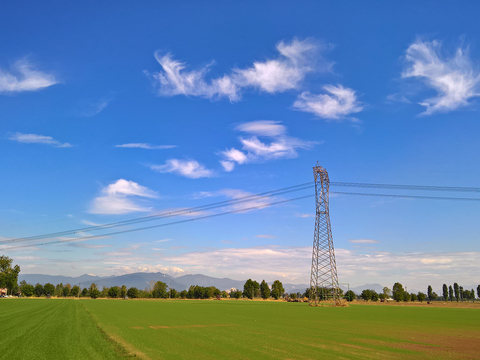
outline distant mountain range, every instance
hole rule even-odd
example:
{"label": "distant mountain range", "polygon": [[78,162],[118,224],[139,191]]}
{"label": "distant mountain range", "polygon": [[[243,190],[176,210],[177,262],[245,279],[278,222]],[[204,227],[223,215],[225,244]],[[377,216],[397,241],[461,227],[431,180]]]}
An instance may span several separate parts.
{"label": "distant mountain range", "polygon": [[[246,280],[235,280],[228,278],[218,278],[206,276],[201,274],[189,275],[185,275],[175,278],[169,275],[158,272],[156,273],[148,273],[141,272],[117,276],[101,277],[87,274],[76,277],[58,276],[38,274],[19,274],[19,281],[25,280],[26,282],[34,285],[37,283],[43,284],[50,283],[54,285],[61,283],[65,284],[69,283],[71,286],[78,285],[82,288],[88,287],[94,282],[101,290],[104,286],[108,287],[125,285],[127,288],[134,287],[141,289],[149,288],[151,284],[157,281],[161,281],[178,291],[187,290],[191,285],[210,286],[214,286],[222,290],[229,290],[233,288],[242,290]],[[381,294],[384,286],[379,284],[365,284],[365,285],[349,288],[359,295],[365,289],[372,289]],[[303,293],[309,286],[308,284],[295,284],[283,283],[284,288],[286,293],[299,292]],[[347,291],[347,286],[341,285],[342,290]]]}

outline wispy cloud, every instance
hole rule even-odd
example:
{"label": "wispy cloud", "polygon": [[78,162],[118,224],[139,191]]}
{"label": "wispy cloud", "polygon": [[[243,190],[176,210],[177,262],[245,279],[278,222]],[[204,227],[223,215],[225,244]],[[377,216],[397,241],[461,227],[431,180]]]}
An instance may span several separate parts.
{"label": "wispy cloud", "polygon": [[167,149],[174,148],[177,146],[175,145],[153,145],[146,143],[128,143],[120,145],[115,145],[115,147],[120,148],[137,148],[153,150],[160,149]]}
{"label": "wispy cloud", "polygon": [[480,73],[477,67],[474,67],[470,59],[468,48],[459,47],[453,56],[447,56],[442,51],[442,42],[435,40],[430,42],[419,39],[408,47],[405,58],[409,65],[402,74],[402,78],[417,78],[423,80],[424,84],[437,92],[437,96],[422,101],[419,104],[426,107],[424,115],[428,115],[438,112],[448,112],[470,104],[469,100],[480,95]]}
{"label": "wispy cloud", "polygon": [[353,239],[351,240],[347,240],[351,243],[358,244],[373,244],[380,243],[380,241],[369,239]]}
{"label": "wispy cloud", "polygon": [[301,93],[293,105],[296,110],[312,113],[319,117],[330,120],[340,120],[344,119],[350,115],[362,111],[363,107],[362,103],[358,101],[354,89],[346,88],[341,85],[326,85],[322,88],[328,93],[315,95],[308,92]]}
{"label": "wispy cloud", "polygon": [[63,148],[72,147],[72,145],[68,143],[62,143],[56,140],[49,136],[40,135],[36,134],[25,134],[18,132],[9,136],[9,140],[15,141],[20,143],[39,144],[44,144],[52,146],[57,147]]}
{"label": "wispy cloud", "polygon": [[270,238],[275,238],[277,237],[273,235],[261,234],[259,235],[254,236],[257,238],[267,238],[272,239]]}
{"label": "wispy cloud", "polygon": [[159,51],[155,53],[155,58],[162,67],[162,71],[151,75],[158,90],[159,95],[164,96],[184,95],[189,96],[197,96],[212,99],[225,97],[232,101],[238,101],[241,97],[241,90],[245,88],[252,88],[269,93],[283,92],[292,89],[298,89],[306,74],[315,70],[327,70],[331,65],[322,59],[321,65],[316,63],[321,59],[319,52],[322,48],[321,44],[310,39],[300,40],[294,39],[288,43],[282,41],[277,44],[276,48],[279,54],[276,58],[263,61],[255,61],[251,67],[240,69],[232,69],[231,73],[215,79],[207,80],[206,76],[212,64],[196,70],[187,71],[185,63],[173,59],[171,54],[162,55]]}
{"label": "wispy cloud", "polygon": [[132,181],[128,181],[120,178],[119,180],[102,189],[102,195],[94,199],[89,213],[100,214],[115,214],[115,215],[131,213],[132,212],[141,212],[150,211],[151,207],[146,207],[131,197],[144,198],[158,198],[159,196],[156,192],[138,184]]}
{"label": "wispy cloud", "polygon": [[[452,283],[460,278],[465,283],[473,284],[477,283],[476,272],[480,258],[480,252],[432,253],[395,253],[389,252],[349,250],[338,248],[336,252],[337,265],[339,277],[344,282],[350,282],[350,287],[375,282],[388,286],[398,281],[409,287],[416,287],[422,289],[427,286],[426,279],[435,288],[440,288],[442,283]],[[299,247],[287,247],[272,245],[259,247],[239,248],[219,248],[210,250],[189,252],[162,258],[166,261],[194,273],[220,274],[234,278],[244,279],[250,277],[260,280],[264,278],[271,280],[278,278],[284,281],[308,284],[311,264],[311,246]],[[269,264],[268,268],[264,267],[265,262]]]}
{"label": "wispy cloud", "polygon": [[[251,137],[240,137],[239,140],[242,145],[242,149],[231,148],[221,152],[220,155],[223,159],[220,162],[226,172],[233,171],[236,164],[241,164],[253,162],[258,162],[275,159],[286,158],[294,158],[298,156],[297,149],[311,149],[316,143],[293,138],[286,135],[286,127],[277,121],[270,121],[262,120],[240,124],[236,129],[243,132],[248,133]],[[264,142],[258,138],[263,137],[269,138],[270,142]]]}
{"label": "wispy cloud", "polygon": [[29,91],[36,91],[57,84],[58,81],[53,74],[49,74],[36,69],[27,59],[22,59],[15,62],[12,67],[10,72],[0,69],[0,93],[4,92],[9,93]]}
{"label": "wispy cloud", "polygon": [[150,165],[151,169],[157,172],[162,173],[174,173],[181,176],[194,179],[208,177],[212,177],[215,175],[214,171],[208,169],[203,165],[194,160],[168,159],[164,165]]}
{"label": "wispy cloud", "polygon": [[313,213],[301,214],[303,213],[299,213],[295,214],[296,217],[307,218],[311,218],[315,217],[315,214]]}
{"label": "wispy cloud", "polygon": [[79,108],[75,111],[76,115],[86,117],[92,117],[98,114],[104,110],[109,104],[113,99],[113,97],[109,97],[96,100],[85,100],[81,101]]}

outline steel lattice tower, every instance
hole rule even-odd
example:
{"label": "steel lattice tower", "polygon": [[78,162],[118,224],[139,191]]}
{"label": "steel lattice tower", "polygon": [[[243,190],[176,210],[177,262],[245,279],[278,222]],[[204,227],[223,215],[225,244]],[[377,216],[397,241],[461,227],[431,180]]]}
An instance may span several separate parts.
{"label": "steel lattice tower", "polygon": [[317,166],[313,167],[315,186],[316,210],[315,226],[312,257],[311,275],[310,284],[310,296],[309,298],[311,306],[318,306],[320,302],[325,303],[333,302],[334,307],[340,303],[339,287],[331,226],[329,214],[329,179],[327,171],[317,163]]}

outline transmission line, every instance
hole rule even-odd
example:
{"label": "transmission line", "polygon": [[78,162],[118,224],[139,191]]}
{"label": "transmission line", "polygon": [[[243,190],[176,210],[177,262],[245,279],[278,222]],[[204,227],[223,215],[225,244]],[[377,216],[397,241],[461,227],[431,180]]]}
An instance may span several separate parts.
{"label": "transmission line", "polygon": [[[308,182],[287,187],[241,197],[189,208],[177,210],[131,219],[104,224],[45,234],[27,237],[17,238],[0,241],[0,244],[16,243],[46,239],[60,236],[73,235],[77,233],[91,232],[156,220],[178,216],[188,215],[197,212],[235,205],[268,197],[313,188],[314,184]],[[425,186],[413,185],[378,184],[362,183],[338,182],[331,182],[329,186],[337,186],[365,188],[375,188],[409,190],[446,191],[459,192],[480,192],[480,188],[470,187]],[[414,195],[384,194],[344,192],[338,192],[332,191],[331,194],[400,198],[444,200],[480,201],[479,198],[442,197]],[[208,217],[244,211],[246,210],[242,209],[211,215],[203,216],[196,219],[203,219]],[[68,241],[78,241],[78,239],[91,239],[115,234],[119,234],[123,232],[113,232],[115,233],[80,238]],[[190,219],[159,225],[154,225],[154,227],[180,223],[190,221],[194,219]],[[280,202],[274,202],[256,207],[246,208],[249,210],[266,207]],[[152,228],[152,227],[146,227],[126,231],[135,231]],[[299,197],[288,201],[298,200],[306,197]]]}
{"label": "transmission line", "polygon": [[298,200],[307,198],[315,196],[313,194],[309,195],[278,201],[246,208],[245,208],[207,215],[195,218],[180,220],[172,222],[161,224],[154,225],[146,227],[125,230],[99,235],[95,235],[70,239],[56,240],[38,244],[31,244],[15,246],[4,248],[1,250],[10,250],[14,249],[30,247],[47,245],[54,244],[58,244],[81,241],[89,240],[97,238],[101,238],[107,236],[116,235],[151,229],[166,226],[184,223],[197,220],[201,220],[214,217],[248,211],[267,207],[280,204]]}
{"label": "transmission line", "polygon": [[292,192],[313,188],[314,184],[309,182],[266,192],[244,196],[234,199],[217,202],[200,206],[184,209],[166,212],[158,214],[105,224],[75,229],[27,237],[11,239],[0,241],[0,244],[5,243],[30,241],[53,237],[71,235],[81,232],[89,232],[121,226],[130,225],[142,222],[155,220],[177,216],[186,215],[200,211],[209,210],[216,208],[235,205],[260,199],[271,196],[280,195]]}
{"label": "transmission line", "polygon": [[420,199],[443,200],[447,200],[470,201],[480,201],[480,198],[470,198],[448,197],[427,196],[415,195],[410,195],[388,194],[384,194],[364,193],[342,192],[330,192],[330,194],[349,195],[369,196],[380,197],[404,198]]}
{"label": "transmission line", "polygon": [[405,185],[383,184],[360,183],[340,182],[331,182],[329,186],[353,187],[366,188],[379,188],[388,189],[411,190],[416,190],[439,191],[464,192],[480,192],[480,188],[474,187],[459,187],[437,186],[411,185]]}

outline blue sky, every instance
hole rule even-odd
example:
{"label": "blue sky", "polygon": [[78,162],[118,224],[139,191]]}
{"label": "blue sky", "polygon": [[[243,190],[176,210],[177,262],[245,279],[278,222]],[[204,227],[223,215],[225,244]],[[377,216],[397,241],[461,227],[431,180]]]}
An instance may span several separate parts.
{"label": "blue sky", "polygon": [[[454,186],[477,186],[480,180],[478,98],[480,93],[478,4],[474,2],[403,2],[397,5],[375,2],[244,2],[236,4],[219,2],[152,3],[139,5],[123,1],[83,2],[82,4],[18,2],[6,5],[0,16],[0,170],[0,237],[9,239],[134,218],[172,209],[181,209],[312,181],[312,167],[318,162],[328,170],[331,181]],[[311,198],[259,210],[83,242],[2,251],[19,263],[24,273],[112,275],[138,271],[162,271],[173,275],[195,273],[239,279],[254,278],[307,284],[309,278],[314,204]],[[477,264],[480,260],[478,210],[477,203],[340,196],[332,196],[330,209],[340,281],[356,285],[378,282],[389,286],[398,280],[413,289],[440,285],[445,281],[472,285],[480,282]],[[268,203],[309,193],[304,192],[261,200]]]}

